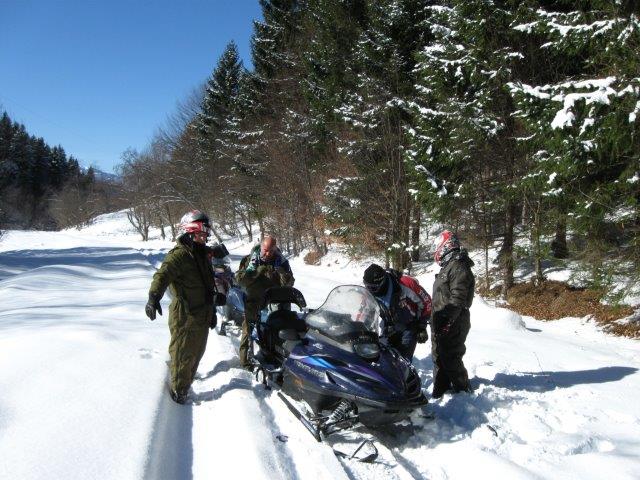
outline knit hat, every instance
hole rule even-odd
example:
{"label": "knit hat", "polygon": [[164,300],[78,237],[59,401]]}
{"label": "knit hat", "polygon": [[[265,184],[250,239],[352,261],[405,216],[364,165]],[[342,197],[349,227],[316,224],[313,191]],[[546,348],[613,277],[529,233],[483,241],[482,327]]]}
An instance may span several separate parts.
{"label": "knit hat", "polygon": [[383,293],[386,285],[386,281],[387,275],[385,270],[380,266],[376,264],[372,264],[365,269],[363,277],[363,284],[371,293],[375,295],[379,295]]}

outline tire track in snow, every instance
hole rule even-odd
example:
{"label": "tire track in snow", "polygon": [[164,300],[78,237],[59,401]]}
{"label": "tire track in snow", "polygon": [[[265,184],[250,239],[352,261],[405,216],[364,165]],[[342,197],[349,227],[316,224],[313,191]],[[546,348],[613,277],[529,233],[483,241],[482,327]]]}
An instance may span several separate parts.
{"label": "tire track in snow", "polygon": [[[425,478],[417,466],[397,452],[386,446],[384,441],[379,438],[375,432],[361,426],[342,434],[333,434],[325,443],[317,443],[299,421],[295,419],[283,403],[277,398],[266,391],[262,390],[266,394],[258,393],[258,397],[262,399],[262,408],[268,416],[267,421],[274,438],[277,433],[286,433],[290,439],[287,444],[291,444],[294,434],[296,443],[304,445],[307,449],[306,456],[324,450],[321,457],[333,464],[333,471],[337,465],[345,475],[354,480],[376,478],[383,478],[393,480],[407,480],[415,478]],[[351,460],[335,457],[332,448],[351,454],[363,439],[369,439],[374,442],[379,453],[378,458],[373,464],[361,463],[355,459]],[[236,352],[239,345],[239,339],[236,334],[240,331],[235,326],[227,329],[228,334],[227,338]],[[287,449],[287,458],[295,463],[297,459],[294,453]],[[254,392],[258,392],[263,388],[261,384],[254,382]],[[326,477],[315,469],[313,478],[324,478]],[[335,472],[331,474],[325,478],[335,478]],[[301,475],[301,478],[308,478],[308,475]],[[301,461],[309,462],[308,457]]]}
{"label": "tire track in snow", "polygon": [[[346,473],[340,462],[335,457],[332,451],[324,445],[318,443],[310,437],[308,432],[298,420],[294,418],[287,408],[275,394],[275,390],[265,390],[262,384],[254,382],[254,392],[259,401],[259,405],[265,416],[260,420],[265,421],[272,434],[272,440],[277,450],[282,453],[284,461],[293,466],[300,478],[330,479],[347,478]],[[233,334],[227,337],[233,347],[236,353],[239,346],[239,338]],[[276,435],[286,435],[289,440],[285,443],[276,439]],[[243,372],[248,376],[253,379],[253,375]]]}
{"label": "tire track in snow", "polygon": [[[181,406],[174,403],[169,396],[166,385],[163,384],[149,447],[143,478],[149,480],[168,480],[178,478],[188,480],[193,478],[192,470],[193,454],[192,436],[191,431],[193,416],[192,409],[187,406]],[[169,380],[167,375],[165,383]]]}

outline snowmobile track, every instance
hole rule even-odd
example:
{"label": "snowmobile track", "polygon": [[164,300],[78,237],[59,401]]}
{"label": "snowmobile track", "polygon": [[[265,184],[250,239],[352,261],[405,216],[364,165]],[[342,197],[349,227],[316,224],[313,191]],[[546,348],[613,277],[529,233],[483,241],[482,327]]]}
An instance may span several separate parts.
{"label": "snowmobile track", "polygon": [[[290,440],[298,441],[304,439],[304,447],[306,455],[315,458],[315,478],[336,478],[336,468],[343,472],[345,478],[350,478],[349,473],[344,466],[323,443],[319,443],[313,439],[300,423],[290,412],[286,405],[277,397],[277,390],[271,389],[265,389],[263,384],[255,380],[254,373],[244,371],[240,374],[247,377],[252,383],[255,396],[262,415],[259,421],[273,432],[272,439],[276,449],[279,452],[277,462],[286,478],[296,479],[301,478],[308,478],[309,474],[300,472],[297,466],[301,463],[290,447]],[[239,335],[241,331],[238,327],[232,327],[227,330],[227,335],[223,337],[217,336],[220,340],[226,338],[238,355]],[[299,432],[299,434],[288,434],[292,430]],[[324,466],[323,471],[317,471],[320,465]]]}

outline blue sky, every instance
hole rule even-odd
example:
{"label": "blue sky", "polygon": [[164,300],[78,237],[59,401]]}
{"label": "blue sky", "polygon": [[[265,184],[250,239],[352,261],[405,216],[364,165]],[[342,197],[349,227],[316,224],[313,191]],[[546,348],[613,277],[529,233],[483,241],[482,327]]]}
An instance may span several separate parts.
{"label": "blue sky", "polygon": [[93,165],[109,173],[120,160],[120,154],[129,147],[143,149],[156,129],[175,108],[176,104],[208,78],[228,42],[235,40],[245,65],[250,67],[250,41],[254,19],[262,19],[258,0],[153,0],[102,0],[0,0],[0,110],[5,109],[13,119],[24,124],[31,135],[42,136],[49,145],[61,145],[85,165]]}

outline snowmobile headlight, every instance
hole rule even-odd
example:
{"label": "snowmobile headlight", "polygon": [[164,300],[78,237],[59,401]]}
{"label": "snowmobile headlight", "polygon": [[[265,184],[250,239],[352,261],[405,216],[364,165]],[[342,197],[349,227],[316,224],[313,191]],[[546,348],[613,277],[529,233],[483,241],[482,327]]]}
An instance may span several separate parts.
{"label": "snowmobile headlight", "polygon": [[380,352],[380,346],[376,343],[357,343],[353,345],[355,353],[364,358],[370,360],[375,359],[379,356]]}

